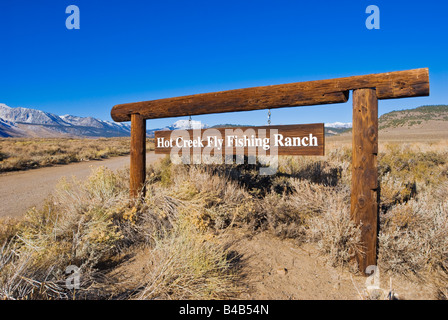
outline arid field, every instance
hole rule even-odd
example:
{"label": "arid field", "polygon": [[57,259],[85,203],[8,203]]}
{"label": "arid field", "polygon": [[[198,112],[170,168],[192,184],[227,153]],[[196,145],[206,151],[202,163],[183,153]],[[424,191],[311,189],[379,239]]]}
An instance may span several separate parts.
{"label": "arid field", "polygon": [[[0,140],[0,173],[4,172],[24,170],[78,162],[103,159],[118,156],[128,155],[130,151],[130,138],[104,138],[96,139],[64,138],[4,138]],[[148,139],[147,146],[148,150],[155,148],[152,140]]]}
{"label": "arid field", "polygon": [[[447,299],[448,292],[448,141],[444,140],[425,142],[380,142],[379,171],[381,190],[379,248],[380,289],[367,291],[364,277],[359,275],[353,258],[355,253],[362,250],[359,241],[359,230],[350,220],[351,145],[349,136],[344,138],[327,138],[326,157],[280,157],[278,174],[271,176],[258,175],[259,165],[197,165],[187,166],[175,165],[167,158],[147,168],[147,191],[141,202],[129,202],[129,169],[114,172],[104,168],[96,169],[86,181],[62,180],[43,208],[30,210],[22,220],[4,219],[0,225],[0,299],[385,299],[392,290],[392,297],[403,299]],[[67,266],[77,266],[80,271],[80,290],[67,288]],[[129,143],[123,139],[122,152]],[[7,150],[2,140],[2,153]],[[107,148],[107,143],[102,141],[102,148]]]}

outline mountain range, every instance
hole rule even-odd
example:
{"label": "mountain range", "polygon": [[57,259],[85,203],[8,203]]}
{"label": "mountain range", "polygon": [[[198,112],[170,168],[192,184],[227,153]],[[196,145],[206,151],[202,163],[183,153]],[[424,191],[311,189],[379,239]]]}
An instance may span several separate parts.
{"label": "mountain range", "polygon": [[[118,123],[110,121],[105,121],[91,117],[81,117],[70,115],[59,116],[54,114],[38,110],[26,108],[12,108],[4,104],[0,104],[0,137],[41,137],[45,138],[60,137],[129,137],[131,128],[130,123]],[[180,120],[170,126],[159,129],[152,129],[147,131],[148,136],[154,136],[154,132],[160,130],[166,130],[187,129],[191,126],[189,120]],[[206,128],[207,126],[198,121],[192,121],[191,125],[193,129]]]}
{"label": "mountain range", "polygon": [[80,117],[69,115],[60,116],[50,113],[38,110],[25,108],[12,108],[4,104],[0,104],[0,137],[66,137],[74,136],[85,137],[121,137],[130,135],[130,125],[126,123],[116,123],[97,119],[90,117]]}
{"label": "mountain range", "polygon": [[[91,117],[82,117],[70,115],[59,116],[54,114],[34,109],[26,108],[13,108],[4,104],[0,104],[0,137],[39,137],[43,138],[64,137],[126,137],[130,136],[130,123],[118,123],[110,121],[105,121]],[[147,130],[148,137],[154,137],[154,131],[167,130],[190,129],[190,120],[180,120],[169,126],[164,128],[152,129]],[[336,123],[326,125],[326,134],[331,135],[339,133],[344,131],[351,127],[351,123]],[[209,128],[209,126],[198,121],[192,120],[191,125],[192,129]],[[224,124],[213,126],[213,128],[238,126],[237,125]]]}
{"label": "mountain range", "polygon": [[[29,108],[13,108],[0,103],[0,137],[40,137],[44,138],[63,137],[129,137],[131,129],[130,123],[119,123],[97,119],[92,117],[82,117],[70,115],[59,116],[51,113]],[[383,132],[397,132],[407,128],[423,130],[432,130],[438,128],[445,132],[448,127],[448,105],[439,105],[437,106],[424,106],[413,109],[394,111],[382,115],[379,119],[379,129]],[[191,124],[192,129],[209,128],[209,126],[198,121],[180,120],[165,128],[151,129],[147,130],[148,137],[153,137],[155,131],[166,130],[189,129]],[[325,124],[325,132],[327,136],[335,135],[350,131],[352,124],[348,123],[335,122]],[[213,128],[241,126],[240,125],[222,124],[211,127]]]}

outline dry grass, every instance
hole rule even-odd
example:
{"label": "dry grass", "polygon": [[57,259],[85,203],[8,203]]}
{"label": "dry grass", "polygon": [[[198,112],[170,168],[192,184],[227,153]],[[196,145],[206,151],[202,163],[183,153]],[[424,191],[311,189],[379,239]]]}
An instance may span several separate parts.
{"label": "dry grass", "polygon": [[[76,162],[105,159],[111,157],[127,155],[130,151],[130,138],[111,138],[89,139],[17,139],[0,139],[0,172],[15,171]],[[148,139],[148,149],[154,148],[153,141]]]}
{"label": "dry grass", "polygon": [[126,196],[121,184],[124,173],[114,174],[104,169],[100,169],[90,179],[82,183],[69,184],[65,181],[61,181],[60,185],[54,195],[41,210],[30,209],[25,218],[3,231],[1,238],[5,240],[7,250],[3,250],[0,262],[0,297],[11,299],[36,299],[69,298],[76,294],[65,289],[65,268],[71,265],[75,265],[79,267],[83,275],[83,290],[75,295],[82,297],[88,297],[95,284],[100,279],[94,279],[96,265],[116,254],[116,245],[124,238],[118,225],[119,217],[116,215]]}
{"label": "dry grass", "polygon": [[[209,242],[209,235],[199,226],[191,225],[186,204],[181,200],[170,198],[170,189],[149,190],[144,202],[138,203],[129,202],[128,172],[122,171],[115,173],[102,167],[94,172],[88,180],[69,182],[62,180],[53,196],[42,210],[30,210],[23,220],[2,223],[0,238],[4,244],[0,253],[0,299],[105,299],[132,291],[131,298],[144,299],[177,298],[204,299],[224,297],[237,291],[232,266],[226,247],[221,243]],[[122,254],[140,245],[147,246],[152,250],[148,262],[152,261],[154,266],[144,284],[133,288],[121,286],[117,279],[108,279],[109,265],[119,263]],[[81,290],[75,291],[69,290],[64,283],[67,277],[64,272],[69,265],[79,266],[81,275]]]}
{"label": "dry grass", "polygon": [[[0,239],[3,246],[0,252],[0,298],[16,299],[37,298],[108,298],[125,296],[134,299],[220,299],[236,297],[242,289],[238,283],[241,276],[233,255],[229,253],[225,235],[229,228],[271,232],[279,237],[295,239],[298,246],[305,242],[314,243],[329,264],[355,271],[354,254],[360,250],[359,230],[349,219],[351,167],[351,151],[347,145],[334,145],[324,158],[303,158],[281,157],[279,172],[273,176],[258,176],[259,165],[245,165],[179,166],[171,164],[168,158],[148,168],[146,193],[142,202],[134,203],[128,200],[128,171],[114,173],[100,168],[87,181],[71,183],[63,181],[46,207],[41,211],[31,210],[23,221],[1,223]],[[411,276],[431,284],[436,298],[446,298],[448,273],[448,208],[446,191],[448,187],[447,149],[444,143],[430,145],[381,145],[379,157],[381,191],[379,249],[379,266],[383,273]],[[119,283],[120,279],[108,279],[110,269],[120,264],[123,255],[142,245],[148,249],[146,276],[132,286]],[[72,264],[82,267],[82,291],[73,292],[64,287],[65,267]]]}
{"label": "dry grass", "polygon": [[236,284],[237,277],[232,270],[232,262],[228,257],[226,247],[211,236],[197,231],[194,226],[185,223],[177,224],[175,228],[153,237],[153,242],[151,253],[148,257],[147,265],[151,266],[147,272],[141,289],[131,297],[135,299],[191,299],[195,300],[202,299],[221,299],[234,296],[239,290]]}

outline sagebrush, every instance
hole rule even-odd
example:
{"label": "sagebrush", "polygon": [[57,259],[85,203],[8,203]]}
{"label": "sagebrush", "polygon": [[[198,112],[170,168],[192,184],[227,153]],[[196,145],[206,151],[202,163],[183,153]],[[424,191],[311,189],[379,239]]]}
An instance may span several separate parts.
{"label": "sagebrush", "polygon": [[[173,165],[168,158],[148,167],[146,192],[140,201],[129,201],[129,171],[112,172],[101,167],[86,181],[63,181],[43,208],[30,210],[21,221],[3,221],[0,233],[0,298],[13,299],[129,298],[134,299],[223,299],[239,297],[245,279],[239,272],[237,253],[229,251],[227,231],[241,229],[253,232],[269,232],[279,237],[294,239],[297,246],[312,242],[332,266],[357,270],[353,257],[362,250],[359,228],[350,220],[351,151],[347,146],[334,146],[325,158],[280,157],[278,173],[272,176],[261,176],[257,173],[261,165]],[[385,272],[415,277],[433,286],[436,298],[446,298],[448,273],[448,206],[447,202],[448,176],[447,151],[444,143],[431,145],[383,145],[378,158],[381,190],[379,245],[379,267]],[[110,271],[122,264],[125,256],[143,246],[147,255],[145,276],[125,284]],[[65,287],[65,267],[76,264],[82,271],[82,289],[74,293]]]}

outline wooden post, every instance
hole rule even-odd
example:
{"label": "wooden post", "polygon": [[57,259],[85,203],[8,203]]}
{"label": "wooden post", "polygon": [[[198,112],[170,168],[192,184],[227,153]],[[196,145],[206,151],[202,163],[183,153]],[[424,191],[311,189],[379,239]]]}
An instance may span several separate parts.
{"label": "wooden post", "polygon": [[378,187],[378,170],[377,165],[378,143],[378,101],[377,94],[375,89],[356,89],[353,94],[353,131],[352,146],[353,150],[352,169],[351,204],[351,215],[352,221],[361,226],[362,253],[358,254],[356,258],[361,272],[366,274],[366,268],[371,265],[377,266],[377,245],[378,223],[378,201],[377,197]]}
{"label": "wooden post", "polygon": [[142,191],[145,184],[146,166],[146,120],[139,114],[131,114],[131,142],[130,159],[131,157],[130,166],[130,194],[131,198],[137,198],[140,192]]}

